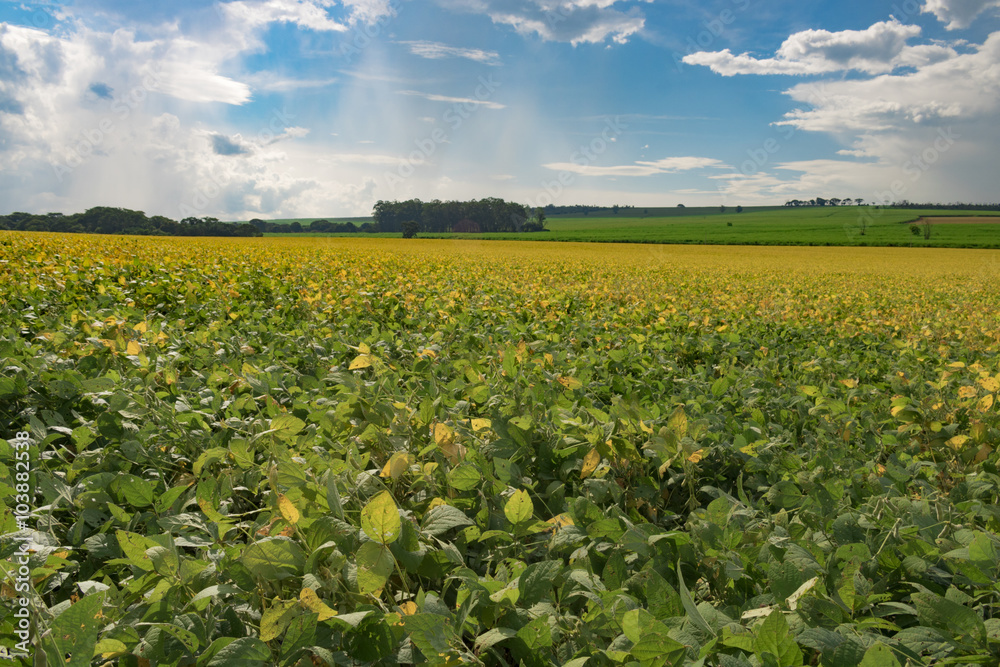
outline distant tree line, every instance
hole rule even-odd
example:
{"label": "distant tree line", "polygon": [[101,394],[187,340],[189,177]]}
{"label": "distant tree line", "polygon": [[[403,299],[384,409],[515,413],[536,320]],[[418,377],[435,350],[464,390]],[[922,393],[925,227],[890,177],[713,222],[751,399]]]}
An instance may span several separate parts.
{"label": "distant tree line", "polygon": [[418,199],[403,201],[377,201],[373,214],[378,231],[393,233],[403,232],[405,223],[414,222],[419,225],[419,231],[433,233],[466,232],[476,233],[544,231],[545,212],[540,208],[533,213],[525,206],[497,198],[485,198],[480,200],[464,201],[446,201],[434,200],[426,203]]}
{"label": "distant tree line", "polygon": [[208,217],[201,218],[189,217],[178,222],[163,216],[147,217],[144,212],[112,207],[94,207],[83,213],[68,215],[57,213],[38,215],[21,212],[0,216],[0,229],[24,231],[42,231],[51,232],[167,236],[201,236],[246,237],[262,236],[261,232],[253,225],[222,222],[218,218]]}
{"label": "distant tree line", "polygon": [[785,202],[784,206],[788,207],[833,206],[860,206],[864,204],[864,200],[860,198],[838,198],[836,197],[827,199],[818,196],[817,198],[808,200],[801,200],[795,199]]}
{"label": "distant tree line", "polygon": [[935,203],[913,203],[903,199],[902,201],[887,205],[886,208],[917,209],[948,210],[973,210],[996,211],[1000,210],[1000,203],[951,203],[947,204]]}
{"label": "distant tree line", "polygon": [[[889,204],[875,203],[868,204],[885,208],[908,209],[959,210],[1000,210],[1000,203],[951,203],[947,204],[935,203],[915,203],[905,200]],[[796,199],[785,202],[785,207],[834,206],[859,206],[866,205],[865,200],[858,198],[854,199],[850,198],[843,199],[837,198],[826,199],[821,197],[808,200],[800,200]]]}
{"label": "distant tree line", "polygon": [[253,219],[248,222],[262,233],[300,233],[304,232],[327,233],[371,233],[379,231],[374,223],[368,222],[364,223],[359,226],[352,222],[333,222],[323,219],[314,220],[305,226],[299,221],[294,221],[290,223],[278,223],[257,219]]}

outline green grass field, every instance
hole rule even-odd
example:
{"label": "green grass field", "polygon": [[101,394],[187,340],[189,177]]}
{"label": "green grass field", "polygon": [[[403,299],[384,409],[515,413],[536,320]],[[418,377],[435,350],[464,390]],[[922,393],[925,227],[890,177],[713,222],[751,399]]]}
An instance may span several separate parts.
{"label": "green grass field", "polygon": [[[838,208],[776,209],[757,209],[736,213],[734,208],[722,215],[717,211],[703,215],[656,217],[557,217],[547,220],[548,232],[504,234],[420,234],[425,238],[461,238],[590,242],[666,243],[738,245],[831,245],[1000,248],[1000,216],[986,212],[901,210],[883,210],[865,207],[842,207]],[[912,233],[909,223],[923,215],[937,217],[984,217],[984,224],[933,224],[930,239]],[[398,234],[379,234],[371,236],[398,236]]]}

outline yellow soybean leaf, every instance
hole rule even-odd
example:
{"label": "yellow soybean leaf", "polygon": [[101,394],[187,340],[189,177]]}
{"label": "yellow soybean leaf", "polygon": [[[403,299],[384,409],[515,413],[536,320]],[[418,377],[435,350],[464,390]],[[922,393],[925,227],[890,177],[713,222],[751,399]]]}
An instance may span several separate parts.
{"label": "yellow soybean leaf", "polygon": [[390,458],[381,471],[380,476],[384,478],[389,477],[394,480],[402,476],[409,468],[411,461],[409,454],[404,452],[396,452]]}
{"label": "yellow soybean leaf", "polygon": [[339,613],[327,605],[319,598],[313,589],[307,587],[302,589],[299,597],[301,604],[311,611],[318,614],[318,621],[322,622],[337,615]]}
{"label": "yellow soybean leaf", "polygon": [[581,479],[584,479],[590,476],[596,469],[600,462],[601,457],[598,451],[594,448],[589,451],[584,457],[580,475]]}
{"label": "yellow soybean leaf", "polygon": [[566,389],[571,390],[579,389],[583,386],[582,382],[576,378],[567,376],[561,376],[558,378],[558,382],[563,385]]}
{"label": "yellow soybean leaf", "polygon": [[486,429],[491,428],[492,424],[490,419],[479,418],[471,419],[471,426],[473,430],[477,432]]}
{"label": "yellow soybean leaf", "polygon": [[687,458],[688,462],[697,463],[701,461],[704,455],[704,449],[699,449],[693,453]]}
{"label": "yellow soybean leaf", "polygon": [[361,343],[357,348],[359,352],[363,355],[367,355],[370,354],[370,349],[368,345],[364,343]]}
{"label": "yellow soybean leaf", "polygon": [[979,384],[988,392],[995,392],[1000,391],[1000,380],[995,377],[986,377],[979,380]]}
{"label": "yellow soybean leaf", "polygon": [[398,509],[392,496],[388,491],[383,491],[378,494],[362,509],[361,518],[361,527],[370,538],[384,545],[394,542],[398,538],[401,531],[401,522]]}
{"label": "yellow soybean leaf", "polygon": [[849,389],[855,388],[859,385],[858,380],[854,379],[846,379],[839,382]]}
{"label": "yellow soybean leaf", "polygon": [[683,406],[679,406],[673,413],[668,422],[668,427],[675,433],[678,438],[682,438],[687,435],[688,427],[688,421]]}
{"label": "yellow soybean leaf", "polygon": [[551,525],[557,529],[566,526],[575,525],[573,519],[568,514],[562,513],[547,520],[546,523]]}
{"label": "yellow soybean leaf", "polygon": [[405,615],[414,615],[418,610],[417,606],[413,601],[409,601],[402,603],[399,607],[400,611]]}
{"label": "yellow soybean leaf", "polygon": [[360,354],[349,364],[349,370],[358,370],[370,367],[373,363],[373,357],[368,354]]}
{"label": "yellow soybean leaf", "polygon": [[455,432],[447,424],[437,423],[434,427],[434,440],[439,449],[453,465],[459,463],[464,457],[466,451],[465,447],[456,442]]}
{"label": "yellow soybean leaf", "polygon": [[518,524],[530,519],[533,514],[533,503],[528,492],[522,489],[514,492],[505,504],[504,512],[511,524]]}
{"label": "yellow soybean leaf", "polygon": [[985,412],[991,409],[994,403],[994,397],[992,394],[988,394],[981,399],[978,403],[978,410]]}
{"label": "yellow soybean leaf", "polygon": [[956,450],[960,449],[965,443],[969,441],[969,436],[965,435],[959,435],[955,436],[948,440],[946,444]]}
{"label": "yellow soybean leaf", "polygon": [[283,494],[278,494],[278,504],[279,510],[284,519],[291,524],[296,524],[300,518],[300,513],[293,503]]}
{"label": "yellow soybean leaf", "polygon": [[146,333],[148,326],[146,320],[137,324],[133,328],[133,330],[139,333]]}
{"label": "yellow soybean leaf", "polygon": [[440,446],[454,441],[454,432],[447,424],[441,423],[434,424],[433,436],[436,444]]}
{"label": "yellow soybean leaf", "polygon": [[959,389],[958,394],[960,398],[965,399],[972,398],[977,396],[978,392],[976,388],[971,386],[964,386]]}
{"label": "yellow soybean leaf", "polygon": [[135,341],[129,341],[126,350],[126,354],[131,356],[135,356],[139,355],[141,351],[141,347],[139,343]]}

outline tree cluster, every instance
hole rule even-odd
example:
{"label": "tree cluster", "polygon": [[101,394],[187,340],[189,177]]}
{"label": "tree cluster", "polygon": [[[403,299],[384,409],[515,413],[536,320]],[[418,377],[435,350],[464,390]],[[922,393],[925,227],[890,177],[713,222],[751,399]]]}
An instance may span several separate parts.
{"label": "tree cluster", "polygon": [[323,219],[314,220],[305,226],[299,221],[288,223],[278,223],[257,219],[253,219],[248,222],[262,233],[298,233],[305,232],[328,233],[370,233],[378,231],[375,225],[369,221],[358,226],[353,222],[333,222]]}
{"label": "tree cluster", "polygon": [[486,198],[472,201],[446,201],[434,200],[426,203],[418,199],[403,201],[377,201],[373,214],[379,232],[398,233],[404,231],[404,224],[411,221],[417,223],[421,232],[434,233],[467,232],[474,233],[523,232],[544,231],[544,215],[535,215],[525,206],[497,198]]}
{"label": "tree cluster", "polygon": [[860,198],[855,199],[849,198],[838,198],[836,197],[827,199],[818,196],[817,198],[808,200],[800,200],[796,199],[785,202],[784,206],[788,207],[835,206],[860,206],[864,204],[864,200]]}
{"label": "tree cluster", "polygon": [[53,213],[42,215],[18,212],[0,217],[0,229],[26,231],[37,231],[67,233],[117,234],[130,235],[247,237],[262,236],[261,232],[253,225],[222,222],[218,219],[210,217],[198,218],[190,217],[178,222],[162,216],[147,217],[144,212],[112,207],[94,207],[83,213],[68,215]]}

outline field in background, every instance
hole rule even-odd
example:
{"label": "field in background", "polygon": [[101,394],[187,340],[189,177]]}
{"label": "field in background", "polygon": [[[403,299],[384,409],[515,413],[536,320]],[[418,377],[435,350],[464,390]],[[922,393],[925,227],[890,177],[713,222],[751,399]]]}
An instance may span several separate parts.
{"label": "field in background", "polygon": [[[594,242],[748,245],[831,245],[1000,248],[999,214],[984,212],[891,209],[858,207],[790,208],[780,207],[736,213],[732,207],[722,214],[716,207],[707,214],[659,217],[623,214],[640,212],[644,209],[622,209],[622,215],[609,217],[552,217],[547,220],[548,232],[515,234],[420,234],[428,238],[460,238]],[[922,227],[915,235],[909,225],[924,216],[930,217],[983,218],[983,224],[932,224],[930,239],[924,239]],[[702,213],[702,209],[692,209],[688,213]],[[300,224],[307,225],[313,219],[304,219]],[[377,234],[384,237],[399,235]]]}
{"label": "field in background", "polygon": [[[6,439],[23,430],[33,438],[27,474],[15,468],[13,447],[0,439],[0,566],[13,578],[17,503],[32,503],[29,598],[47,664],[90,665],[92,655],[123,665],[569,665],[863,665],[996,664],[1000,656],[1000,470],[1000,251],[881,248],[755,248],[381,239],[199,239],[0,233],[0,419]],[[0,613],[0,636],[14,637],[16,618],[6,605]]]}

